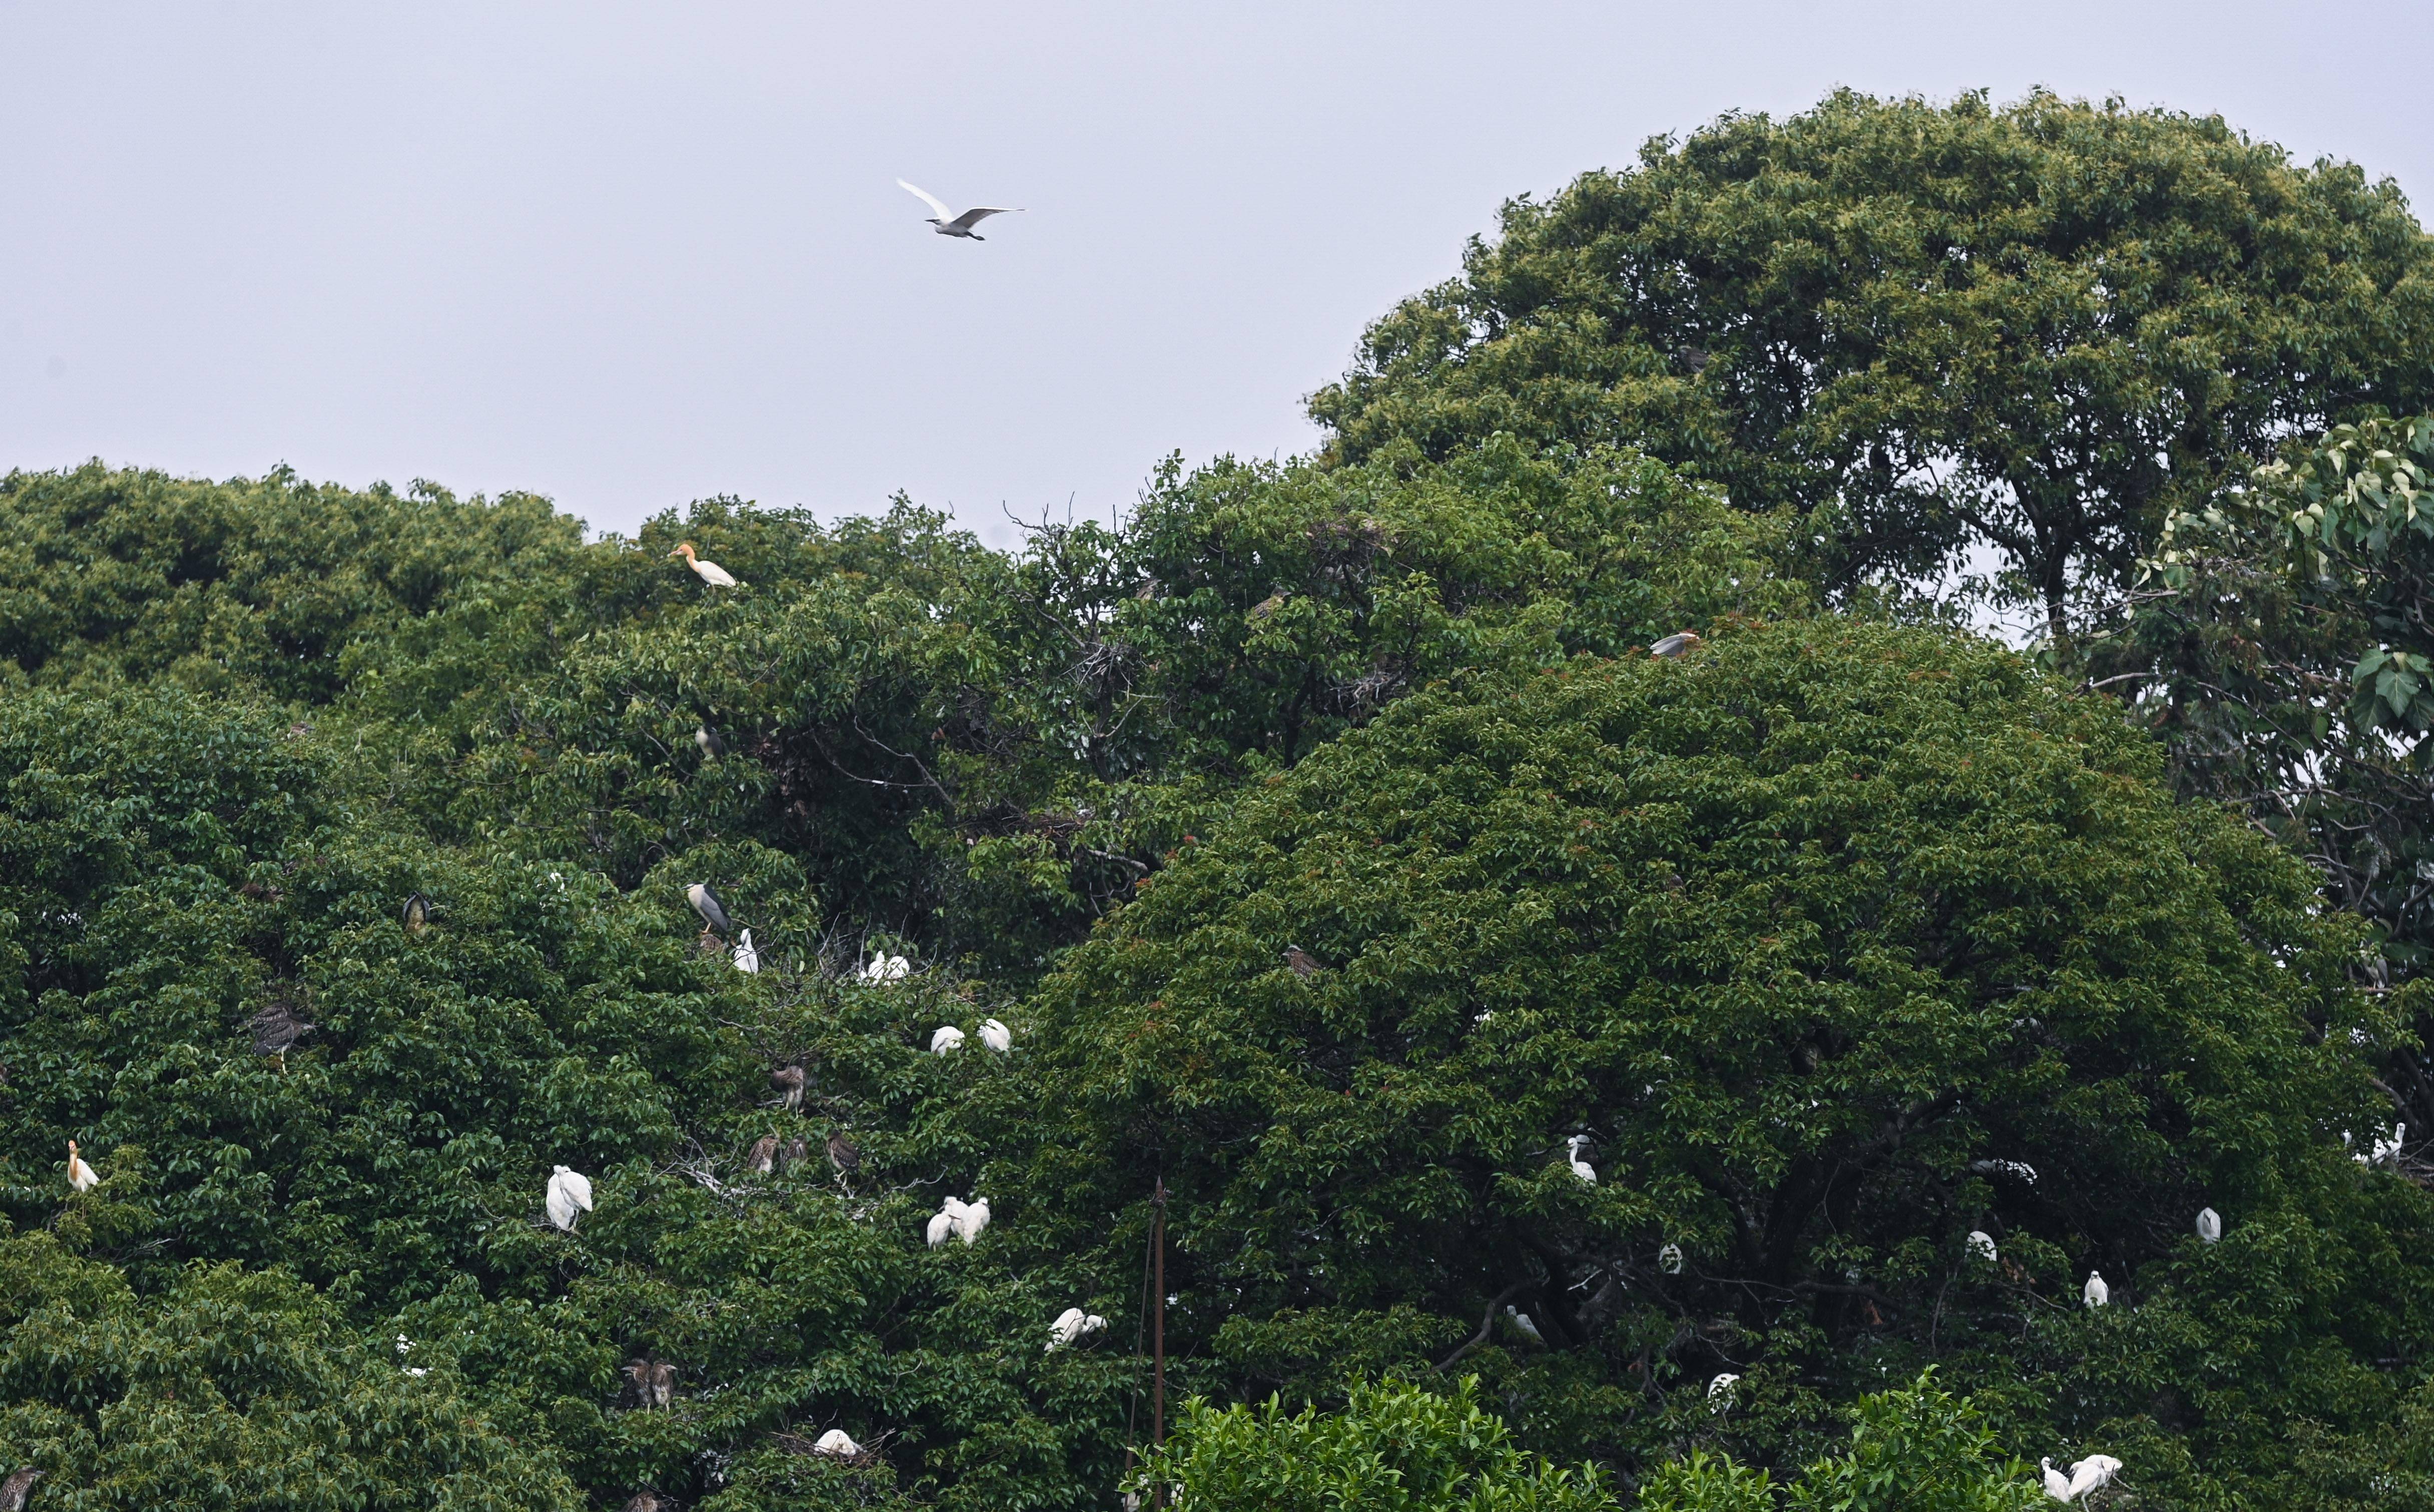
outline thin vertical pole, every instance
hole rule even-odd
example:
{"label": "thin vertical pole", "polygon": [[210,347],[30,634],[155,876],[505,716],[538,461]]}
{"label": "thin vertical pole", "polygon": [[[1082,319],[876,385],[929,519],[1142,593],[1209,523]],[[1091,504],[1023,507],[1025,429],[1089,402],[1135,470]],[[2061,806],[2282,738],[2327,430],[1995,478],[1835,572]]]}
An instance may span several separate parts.
{"label": "thin vertical pole", "polygon": [[[1157,1182],[1154,1198],[1153,1241],[1153,1346],[1154,1363],[1153,1384],[1153,1442],[1157,1447],[1163,1447],[1164,1363],[1163,1318],[1166,1293],[1163,1277],[1164,1228],[1166,1194],[1161,1177]],[[1162,1482],[1154,1488],[1154,1506],[1163,1509],[1166,1500]]]}

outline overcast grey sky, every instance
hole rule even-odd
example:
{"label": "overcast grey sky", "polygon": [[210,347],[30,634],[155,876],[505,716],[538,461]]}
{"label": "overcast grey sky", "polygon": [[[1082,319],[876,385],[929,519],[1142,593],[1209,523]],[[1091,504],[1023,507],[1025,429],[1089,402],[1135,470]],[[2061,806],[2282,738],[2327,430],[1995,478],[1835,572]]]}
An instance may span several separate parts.
{"label": "overcast grey sky", "polygon": [[[1004,541],[1003,514],[1127,506],[1160,455],[1288,455],[1312,443],[1300,397],[1341,371],[1365,321],[1446,274],[1507,195],[1545,191],[1731,109],[1795,112],[1839,83],[1880,93],[2055,90],[2215,112],[2303,156],[2345,156],[2425,200],[2434,190],[2434,122],[2390,71],[2424,44],[2424,7],[2396,4],[1438,4],[542,5],[0,4],[0,469],[105,459],[212,476],[257,473],[283,459],[313,478],[538,490],[603,529],[627,530],[655,509],[722,491],[832,515],[876,509],[899,488]],[[984,226],[985,245],[933,236],[900,175],[951,201],[1027,206]]]}

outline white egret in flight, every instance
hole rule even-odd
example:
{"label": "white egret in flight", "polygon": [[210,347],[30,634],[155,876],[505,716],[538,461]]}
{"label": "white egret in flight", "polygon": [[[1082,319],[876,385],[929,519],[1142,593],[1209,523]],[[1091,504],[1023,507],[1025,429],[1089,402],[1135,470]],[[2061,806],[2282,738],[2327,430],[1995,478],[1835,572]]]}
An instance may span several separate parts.
{"label": "white egret in flight", "polygon": [[705,923],[707,932],[725,936],[734,933],[732,922],[723,906],[706,883],[696,883],[688,885],[685,890],[687,901]]}
{"label": "white egret in flight", "polygon": [[728,588],[740,586],[737,579],[716,563],[697,558],[694,542],[684,541],[669,553],[669,557],[682,556],[695,575],[705,583],[714,587]]}
{"label": "white egret in flight", "polygon": [[1107,1321],[1104,1316],[1088,1314],[1080,1307],[1070,1307],[1053,1322],[1050,1331],[1050,1338],[1044,1352],[1054,1352],[1071,1346],[1084,1336],[1104,1329]]}
{"label": "white egret in flight", "polygon": [[930,1047],[933,1054],[943,1055],[959,1048],[965,1041],[966,1036],[963,1030],[953,1025],[942,1025],[934,1032]]}
{"label": "white egret in flight", "polygon": [[985,1045],[993,1052],[1004,1054],[1010,1053],[1011,1043],[1010,1030],[998,1020],[992,1018],[984,1021],[980,1030],[980,1036]]}
{"label": "white egret in flight", "polygon": [[2100,1273],[2092,1271],[2083,1289],[2083,1300],[2084,1305],[2090,1308],[2100,1308],[2109,1304],[2109,1287]]}
{"label": "white egret in flight", "polygon": [[554,1166],[546,1190],[545,1208],[550,1221],[560,1229],[572,1231],[578,1212],[593,1210],[592,1187],[586,1177],[562,1165]]}
{"label": "white egret in flight", "polygon": [[71,1140],[68,1143],[68,1176],[72,1188],[78,1193],[90,1191],[98,1184],[99,1178],[94,1171],[80,1156],[77,1142]]}
{"label": "white egret in flight", "polygon": [[742,932],[732,954],[733,963],[739,971],[749,974],[758,973],[761,968],[760,958],[752,939],[751,933],[748,928]]}
{"label": "white egret in flight", "polygon": [[900,178],[899,185],[927,203],[936,214],[929,220],[937,234],[985,242],[973,230],[977,223],[990,215],[1007,213],[1020,213],[1020,207],[976,207],[958,214],[934,196]]}

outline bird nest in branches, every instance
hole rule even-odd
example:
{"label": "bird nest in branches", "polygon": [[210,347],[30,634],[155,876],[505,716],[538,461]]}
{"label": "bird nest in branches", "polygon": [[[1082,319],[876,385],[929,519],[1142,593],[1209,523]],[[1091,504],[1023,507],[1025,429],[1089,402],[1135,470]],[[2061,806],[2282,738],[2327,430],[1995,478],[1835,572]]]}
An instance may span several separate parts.
{"label": "bird nest in branches", "polygon": [[871,1443],[858,1444],[854,1454],[843,1454],[817,1449],[817,1435],[787,1431],[776,1431],[770,1436],[772,1443],[790,1453],[857,1468],[865,1468],[881,1463],[885,1444],[895,1436],[895,1431],[891,1430],[875,1435]]}

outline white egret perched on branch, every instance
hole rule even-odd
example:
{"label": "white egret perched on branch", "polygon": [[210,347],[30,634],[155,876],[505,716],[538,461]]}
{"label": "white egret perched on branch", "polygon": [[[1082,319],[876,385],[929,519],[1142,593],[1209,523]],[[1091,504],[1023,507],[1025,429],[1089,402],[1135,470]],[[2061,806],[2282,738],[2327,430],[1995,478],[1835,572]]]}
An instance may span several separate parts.
{"label": "white egret perched on branch", "polygon": [[1504,1310],[1508,1319],[1520,1333],[1533,1342],[1543,1346],[1545,1341],[1540,1332],[1529,1314],[1519,1311],[1514,1305],[1507,1303]]}
{"label": "white egret perched on branch", "polygon": [[962,1029],[953,1025],[942,1025],[934,1032],[930,1047],[933,1054],[944,1055],[961,1047],[967,1037]]}
{"label": "white egret perched on branch", "polygon": [[1568,1141],[1568,1160],[1573,1174],[1586,1185],[1596,1186],[1598,1179],[1595,1170],[1582,1156],[1583,1149],[1590,1143],[1589,1137],[1584,1134],[1574,1134]]}
{"label": "white egret perched on branch", "polygon": [[938,1246],[958,1231],[965,1207],[959,1198],[951,1195],[945,1199],[939,1211],[932,1216],[927,1225],[926,1233],[927,1244],[932,1247]]}
{"label": "white egret perched on branch", "polygon": [[706,924],[706,932],[725,936],[734,933],[732,922],[720,902],[705,882],[688,885],[685,890],[687,901]]}
{"label": "white egret perched on branch", "polygon": [[2067,1503],[2099,1489],[2110,1482],[2122,1467],[2122,1462],[2111,1455],[2095,1453],[2071,1465],[2067,1476],[2053,1468],[2048,1457],[2040,1460],[2045,1490],[2054,1500]]}
{"label": "white egret perched on branch", "polygon": [[2210,1207],[2204,1207],[2197,1215],[2195,1225],[2196,1233],[2203,1243],[2212,1245],[2220,1240],[2223,1231],[2222,1222],[2219,1214]]}
{"label": "white egret perched on branch", "polygon": [[1011,1033],[1003,1023],[993,1018],[984,1020],[980,1029],[980,1036],[985,1045],[990,1050],[999,1054],[1010,1054],[1011,1042]]}
{"label": "white egret perched on branch", "polygon": [[861,1456],[862,1449],[843,1429],[831,1429],[824,1433],[814,1445],[814,1453],[842,1458],[855,1458]]}
{"label": "white egret perched on branch", "polygon": [[98,1184],[100,1178],[92,1167],[80,1156],[77,1141],[70,1140],[68,1143],[68,1177],[72,1187],[77,1194],[89,1191]]}
{"label": "white egret perched on branch", "polygon": [[968,1246],[974,1243],[991,1220],[990,1204],[985,1199],[978,1198],[965,1205],[955,1226],[957,1234]]}
{"label": "white egret perched on branch", "polygon": [[2101,1308],[2109,1304],[2109,1287],[2100,1272],[2092,1271],[2083,1289],[2083,1301],[2085,1306],[2091,1308]]}
{"label": "white egret perched on branch", "polygon": [[1967,1235],[1966,1247],[1972,1256],[1988,1263],[1995,1263],[1998,1258],[1996,1242],[1991,1235],[1982,1230],[1973,1230]]}
{"label": "white egret perched on branch", "polygon": [[873,957],[861,972],[862,980],[869,984],[883,985],[901,980],[910,973],[910,962],[906,957],[881,953]]}
{"label": "white egret perched on branch", "polygon": [[1071,1346],[1084,1336],[1106,1328],[1107,1320],[1104,1316],[1088,1314],[1080,1307],[1070,1307],[1051,1324],[1050,1336],[1044,1352],[1054,1352]]}
{"label": "white egret perched on branch", "polygon": [[761,968],[760,958],[752,938],[751,932],[748,928],[742,931],[737,944],[732,954],[733,964],[740,972],[757,974]]}
{"label": "white egret perched on branch", "polygon": [[1730,1409],[1734,1402],[1736,1388],[1740,1376],[1726,1371],[1713,1378],[1706,1390],[1706,1397],[1711,1410],[1720,1413]]}
{"label": "white egret perched on branch", "polygon": [[560,1229],[571,1231],[574,1227],[577,1212],[593,1211],[592,1187],[586,1177],[563,1165],[554,1166],[546,1190],[545,1209],[550,1221]]}
{"label": "white egret perched on branch", "polygon": [[728,588],[740,586],[737,579],[716,563],[697,558],[694,542],[684,541],[669,553],[669,557],[682,556],[698,577],[707,584],[715,587]]}
{"label": "white egret perched on branch", "polygon": [[900,186],[927,203],[936,213],[929,220],[937,234],[985,242],[973,230],[979,221],[996,214],[1020,213],[1020,207],[975,207],[958,214],[934,196],[908,181],[899,179]]}

